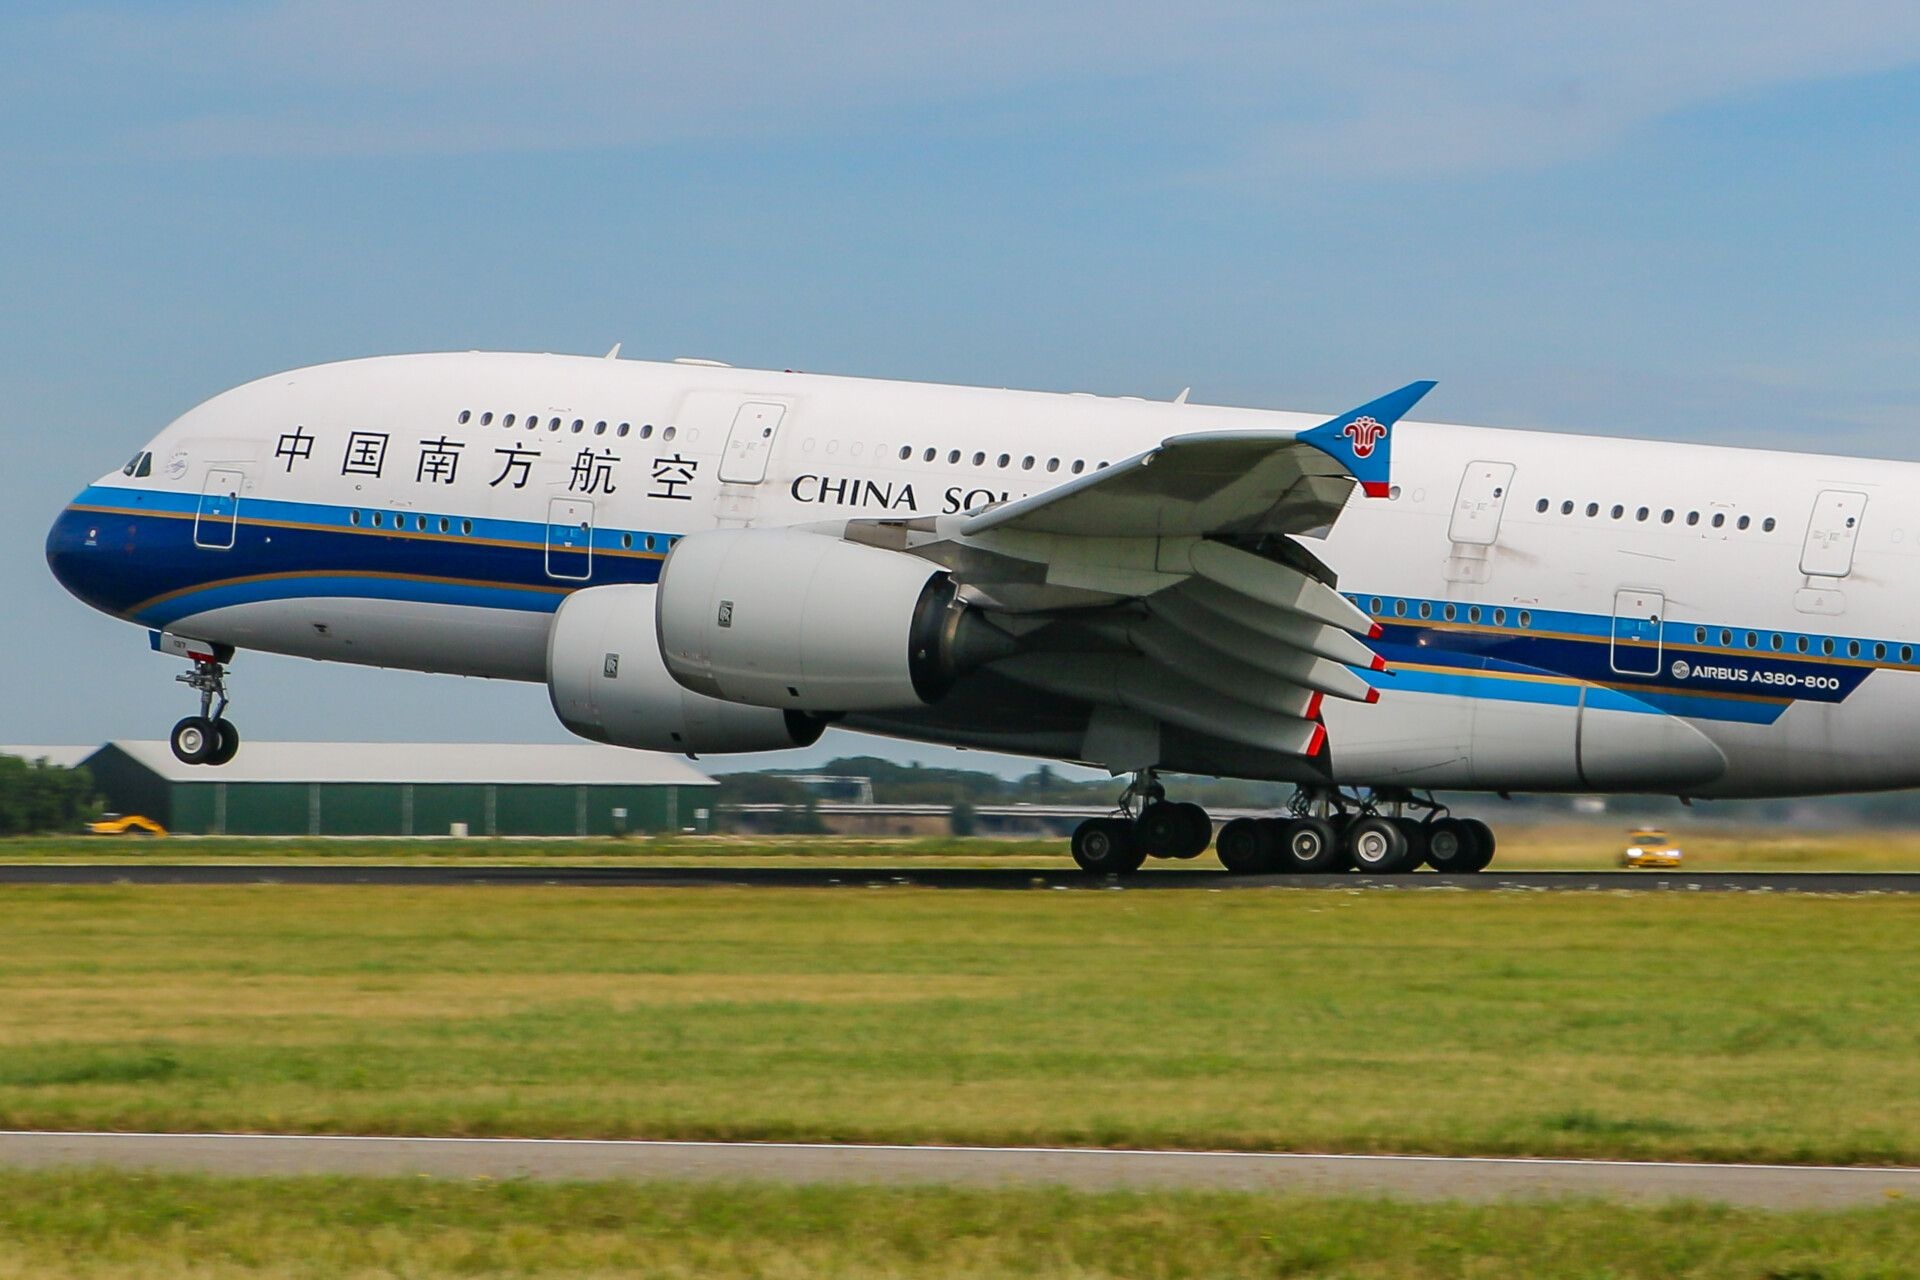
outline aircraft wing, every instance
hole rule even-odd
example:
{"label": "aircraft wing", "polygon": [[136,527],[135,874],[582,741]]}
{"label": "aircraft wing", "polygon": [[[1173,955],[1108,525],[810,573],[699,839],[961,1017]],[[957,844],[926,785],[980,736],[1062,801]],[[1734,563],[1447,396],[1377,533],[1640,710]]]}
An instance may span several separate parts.
{"label": "aircraft wing", "polygon": [[1032,497],[883,534],[877,524],[855,538],[903,537],[900,547],[945,563],[970,603],[1005,632],[1008,651],[987,668],[1031,688],[1092,705],[1092,725],[1121,726],[1110,733],[1089,728],[1086,758],[1119,771],[1151,765],[1161,727],[1170,725],[1232,748],[1312,759],[1327,745],[1320,711],[1326,697],[1366,703],[1379,699],[1372,677],[1386,666],[1367,643],[1380,629],[1339,592],[1332,573],[1294,536],[1335,523],[1357,483],[1368,496],[1388,497],[1393,427],[1433,384],[1418,381],[1304,432],[1215,432],[1173,437],[1152,450]]}
{"label": "aircraft wing", "polygon": [[983,510],[966,518],[961,532],[972,536],[998,529],[1099,538],[1122,536],[1210,536],[1300,532],[1332,524],[1357,481],[1369,496],[1386,497],[1394,424],[1435,384],[1418,381],[1300,434],[1246,431],[1200,433],[1169,438],[1157,448],[1036,495]]}

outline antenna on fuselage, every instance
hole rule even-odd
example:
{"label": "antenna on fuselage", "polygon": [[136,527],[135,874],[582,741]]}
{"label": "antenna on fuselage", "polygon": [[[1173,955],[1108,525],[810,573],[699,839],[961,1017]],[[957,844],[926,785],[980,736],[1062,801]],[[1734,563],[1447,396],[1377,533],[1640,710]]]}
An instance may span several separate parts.
{"label": "antenna on fuselage", "polygon": [[1190,386],[1184,388],[1174,399],[1172,403],[1177,404],[1186,404],[1192,389]]}
{"label": "antenna on fuselage", "polygon": [[618,358],[623,344],[617,341],[606,354],[604,358],[608,360],[613,360]]}

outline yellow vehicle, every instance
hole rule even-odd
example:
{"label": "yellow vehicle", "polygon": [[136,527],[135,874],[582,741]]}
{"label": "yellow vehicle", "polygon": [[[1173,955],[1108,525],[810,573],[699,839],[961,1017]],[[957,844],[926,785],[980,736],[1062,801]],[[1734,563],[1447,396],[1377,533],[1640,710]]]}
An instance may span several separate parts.
{"label": "yellow vehicle", "polygon": [[166,829],[156,821],[139,814],[129,815],[107,814],[101,819],[88,824],[88,831],[93,834],[108,835],[133,835],[163,837],[167,835]]}
{"label": "yellow vehicle", "polygon": [[1621,854],[1621,866],[1628,868],[1665,867],[1680,867],[1683,857],[1682,851],[1663,830],[1651,828],[1631,830],[1628,844]]}

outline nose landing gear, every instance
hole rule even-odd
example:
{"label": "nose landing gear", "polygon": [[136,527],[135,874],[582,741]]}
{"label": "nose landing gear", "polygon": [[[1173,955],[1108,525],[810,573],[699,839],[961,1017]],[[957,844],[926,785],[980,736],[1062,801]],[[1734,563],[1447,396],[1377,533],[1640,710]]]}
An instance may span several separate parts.
{"label": "nose landing gear", "polygon": [[170,748],[178,760],[189,765],[223,765],[231,761],[239,751],[240,737],[237,728],[224,716],[229,700],[225,684],[226,669],[220,653],[196,642],[189,642],[184,651],[191,661],[190,669],[175,678],[200,694],[200,713],[177,721],[170,735]]}

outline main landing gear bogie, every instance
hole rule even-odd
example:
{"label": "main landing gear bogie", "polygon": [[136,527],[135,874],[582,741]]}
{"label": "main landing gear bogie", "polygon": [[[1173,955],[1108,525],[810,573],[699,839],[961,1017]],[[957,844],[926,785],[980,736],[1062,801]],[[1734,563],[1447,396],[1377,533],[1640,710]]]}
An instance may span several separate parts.
{"label": "main landing gear bogie", "polygon": [[[1226,823],[1212,842],[1222,865],[1231,874],[1321,874],[1351,869],[1369,875],[1402,874],[1426,865],[1446,874],[1483,871],[1492,859],[1496,843],[1490,827],[1476,819],[1454,818],[1434,800],[1415,801],[1410,795],[1376,793],[1361,803],[1332,792],[1301,792],[1289,817],[1238,817]],[[1082,869],[1096,874],[1123,875],[1137,871],[1149,857],[1190,859],[1206,850],[1213,823],[1198,805],[1168,802],[1150,771],[1130,785],[1115,816],[1087,820],[1073,833],[1072,856]],[[1423,819],[1408,815],[1410,806],[1429,810]]]}
{"label": "main landing gear bogie", "polygon": [[185,764],[218,766],[227,764],[237,756],[241,741],[239,731],[225,715],[229,700],[225,684],[226,667],[217,656],[204,656],[194,653],[190,670],[175,678],[200,694],[200,712],[177,721],[170,734],[169,745],[176,758]]}

